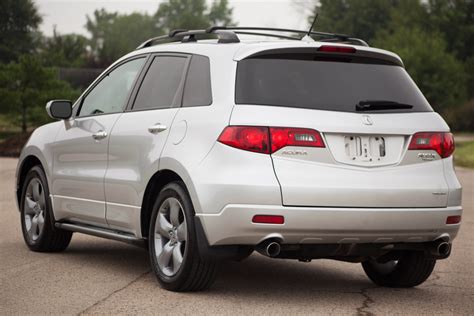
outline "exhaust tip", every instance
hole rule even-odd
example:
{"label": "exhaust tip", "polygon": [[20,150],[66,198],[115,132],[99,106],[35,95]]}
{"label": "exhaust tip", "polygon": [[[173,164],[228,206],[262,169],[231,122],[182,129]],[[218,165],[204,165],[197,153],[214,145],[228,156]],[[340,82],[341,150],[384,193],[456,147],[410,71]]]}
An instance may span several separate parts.
{"label": "exhaust tip", "polygon": [[441,242],[438,246],[437,248],[437,252],[442,256],[448,256],[450,253],[451,249],[451,245],[449,243],[445,242]]}
{"label": "exhaust tip", "polygon": [[281,250],[280,244],[276,242],[271,242],[266,246],[265,250],[266,254],[270,257],[275,257],[279,255]]}

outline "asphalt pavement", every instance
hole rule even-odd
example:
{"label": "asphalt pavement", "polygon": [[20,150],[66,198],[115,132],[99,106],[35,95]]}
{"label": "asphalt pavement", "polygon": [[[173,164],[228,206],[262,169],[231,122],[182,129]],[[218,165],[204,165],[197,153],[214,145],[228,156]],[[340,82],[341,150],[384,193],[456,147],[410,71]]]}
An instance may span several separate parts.
{"label": "asphalt pavement", "polygon": [[369,315],[400,314],[447,314],[474,314],[474,170],[458,169],[457,173],[464,187],[463,198],[464,211],[460,233],[454,243],[454,248],[450,259],[439,261],[432,276],[421,286],[411,289],[393,289],[376,287],[366,277],[360,264],[345,263],[328,260],[316,260],[306,264],[290,260],[268,259],[256,253],[242,263],[230,262],[223,265],[218,279],[209,291],[197,293],[173,293],[161,289],[151,272],[146,251],[123,243],[76,234],[67,250],[58,254],[36,253],[29,251],[22,240],[19,213],[16,209],[13,190],[16,159],[0,158],[0,315],[25,314],[157,314],[161,315],[200,314],[212,315],[230,314],[289,315],[302,314]]}

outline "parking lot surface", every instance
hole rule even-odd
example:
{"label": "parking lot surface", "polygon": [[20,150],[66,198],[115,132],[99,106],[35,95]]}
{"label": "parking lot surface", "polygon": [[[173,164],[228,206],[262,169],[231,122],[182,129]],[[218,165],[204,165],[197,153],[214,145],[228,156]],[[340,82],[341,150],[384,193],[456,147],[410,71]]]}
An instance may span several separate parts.
{"label": "parking lot surface", "polygon": [[283,315],[308,314],[365,315],[400,314],[474,314],[474,170],[458,169],[457,173],[464,187],[463,196],[464,211],[460,233],[455,241],[451,258],[438,262],[435,271],[427,282],[414,289],[393,289],[376,287],[366,277],[360,264],[345,263],[327,260],[317,260],[307,263],[287,260],[269,259],[257,254],[240,263],[230,262],[222,266],[219,278],[210,290],[199,293],[171,293],[160,288],[151,272],[146,251],[123,243],[76,234],[67,250],[58,254],[35,253],[28,250],[21,237],[20,217],[15,205],[13,189],[16,159],[0,158],[0,315],[25,314],[133,314],[137,313],[166,315],[193,314],[236,314]]}

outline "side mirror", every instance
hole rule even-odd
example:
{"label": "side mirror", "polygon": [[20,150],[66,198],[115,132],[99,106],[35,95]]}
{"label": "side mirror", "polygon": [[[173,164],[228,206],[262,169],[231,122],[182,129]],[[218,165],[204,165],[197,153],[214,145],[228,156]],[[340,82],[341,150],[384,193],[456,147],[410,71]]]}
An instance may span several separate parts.
{"label": "side mirror", "polygon": [[59,119],[64,120],[69,119],[72,115],[72,102],[68,100],[53,100],[48,102],[46,106],[46,110],[49,116],[54,119]]}

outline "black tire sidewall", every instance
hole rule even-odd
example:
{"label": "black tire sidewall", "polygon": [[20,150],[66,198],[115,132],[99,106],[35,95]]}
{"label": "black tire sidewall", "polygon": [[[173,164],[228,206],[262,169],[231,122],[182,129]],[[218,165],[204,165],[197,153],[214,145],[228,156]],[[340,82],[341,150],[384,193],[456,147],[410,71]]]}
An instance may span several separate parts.
{"label": "black tire sidewall", "polygon": [[[168,289],[176,289],[181,288],[188,278],[192,269],[192,263],[195,257],[199,255],[194,222],[194,209],[188,194],[182,182],[172,182],[164,187],[159,194],[153,208],[150,224],[149,235],[149,252],[152,268],[158,280],[162,286]],[[183,262],[179,271],[174,276],[168,276],[162,273],[158,265],[155,254],[154,235],[154,228],[160,206],[166,199],[171,197],[174,197],[180,202],[184,212],[188,232],[185,251],[183,258]]]}
{"label": "black tire sidewall", "polygon": [[[22,185],[21,192],[21,196],[19,208],[20,208],[21,220],[21,226],[24,240],[28,247],[33,250],[40,250],[46,236],[54,229],[54,219],[52,215],[52,209],[48,184],[47,181],[46,176],[43,170],[40,166],[35,166],[28,172]],[[25,220],[24,209],[26,192],[28,185],[33,179],[38,179],[41,183],[44,192],[45,198],[45,208],[44,213],[45,221],[43,229],[40,234],[37,240],[33,241],[29,239],[27,233]]]}

